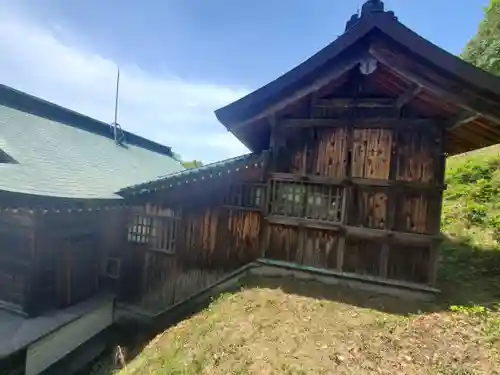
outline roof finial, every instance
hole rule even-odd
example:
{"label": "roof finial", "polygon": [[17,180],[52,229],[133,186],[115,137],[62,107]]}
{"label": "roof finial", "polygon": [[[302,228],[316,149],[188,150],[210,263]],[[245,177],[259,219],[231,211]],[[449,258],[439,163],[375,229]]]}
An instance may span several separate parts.
{"label": "roof finial", "polygon": [[373,13],[384,12],[384,5],[383,1],[379,0],[367,0],[363,5],[362,7],[361,14],[362,17]]}
{"label": "roof finial", "polygon": [[366,0],[362,6],[360,12],[359,7],[359,2],[358,5],[357,13],[352,15],[346,25],[345,32],[351,28],[356,24],[363,18],[371,15],[377,13],[384,13],[388,14],[392,18],[397,19],[392,11],[385,11],[384,2],[381,0]]}

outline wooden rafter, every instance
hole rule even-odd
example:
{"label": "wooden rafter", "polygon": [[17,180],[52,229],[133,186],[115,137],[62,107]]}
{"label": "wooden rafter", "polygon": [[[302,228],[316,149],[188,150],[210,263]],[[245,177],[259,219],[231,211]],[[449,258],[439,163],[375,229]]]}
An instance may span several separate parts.
{"label": "wooden rafter", "polygon": [[[451,86],[443,81],[442,86],[432,82],[421,74],[412,71],[407,61],[395,57],[376,45],[371,45],[368,52],[377,59],[381,63],[385,65],[399,75],[448,101],[459,105],[460,107],[473,113],[477,112],[495,123],[500,123],[500,109],[494,109],[486,103],[484,98],[475,97],[471,94],[464,95],[460,95],[451,90],[447,90],[442,87]],[[463,89],[462,94],[467,93]]]}
{"label": "wooden rafter", "polygon": [[469,110],[465,110],[457,115],[457,116],[448,121],[445,125],[446,130],[452,130],[460,126],[461,125],[471,122],[475,120],[481,116],[479,113],[470,111]]}
{"label": "wooden rafter", "polygon": [[414,83],[408,87],[408,89],[399,96],[396,102],[396,106],[399,110],[400,109],[411,101],[422,89],[423,88],[419,85]]}

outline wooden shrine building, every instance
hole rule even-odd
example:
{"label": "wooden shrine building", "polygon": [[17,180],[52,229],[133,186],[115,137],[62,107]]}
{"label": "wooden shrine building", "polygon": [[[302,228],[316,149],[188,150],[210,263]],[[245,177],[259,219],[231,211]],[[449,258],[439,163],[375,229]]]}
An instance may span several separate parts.
{"label": "wooden shrine building", "polygon": [[435,284],[440,240],[440,221],[446,156],[461,153],[500,142],[500,79],[476,68],[425,40],[399,22],[393,12],[385,11],[383,2],[371,0],[364,4],[360,15],[354,15],[347,23],[344,34],[318,53],[274,81],[216,112],[218,120],[253,152],[246,155],[123,189],[119,193],[128,199],[135,212],[129,229],[130,257],[140,278],[141,295],[158,292],[148,303],[161,300],[171,303],[231,270],[259,258],[275,259],[363,277],[431,286]]}
{"label": "wooden shrine building", "polygon": [[126,246],[127,205],[124,199],[115,193],[120,187],[157,177],[163,173],[179,171],[185,169],[173,157],[169,147],[163,146],[133,134],[0,84],[0,373],[5,373],[2,367],[5,357],[20,357],[26,364],[25,370],[27,375],[37,374],[112,322],[113,288],[120,274],[122,249]]}

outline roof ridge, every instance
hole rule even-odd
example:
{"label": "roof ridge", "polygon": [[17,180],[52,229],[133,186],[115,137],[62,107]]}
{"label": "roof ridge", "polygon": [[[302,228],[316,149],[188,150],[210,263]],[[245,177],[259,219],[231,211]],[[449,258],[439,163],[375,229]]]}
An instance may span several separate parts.
{"label": "roof ridge", "polygon": [[[54,103],[0,83],[0,104],[12,108],[70,126],[84,130],[107,138],[114,139],[113,133],[111,127],[112,125]],[[143,148],[161,154],[173,157],[171,147],[161,144],[128,131],[122,130],[125,137],[125,143]]]}

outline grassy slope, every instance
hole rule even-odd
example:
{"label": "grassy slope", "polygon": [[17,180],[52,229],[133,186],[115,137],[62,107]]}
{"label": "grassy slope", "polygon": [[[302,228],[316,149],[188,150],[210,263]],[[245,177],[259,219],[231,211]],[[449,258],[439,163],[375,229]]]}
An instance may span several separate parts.
{"label": "grassy slope", "polygon": [[443,296],[435,305],[412,305],[386,297],[366,295],[362,293],[288,281],[280,286],[268,281],[234,294],[223,295],[205,310],[161,334],[133,361],[119,375],[154,374],[298,374],[321,373],[354,374],[376,373],[385,374],[496,374],[500,369],[500,314],[496,305],[500,300],[500,250],[497,242],[500,237],[500,149],[495,147],[471,154],[452,158],[448,160],[447,188],[443,210],[443,230],[451,237],[443,246],[440,280]]}
{"label": "grassy slope", "polygon": [[500,146],[494,146],[468,154],[456,156],[448,159],[447,163],[446,182],[448,186],[444,196],[442,220],[442,230],[449,238],[442,247],[442,261],[440,271],[441,287],[455,303],[470,303],[470,300],[483,304],[500,300],[500,160]]}

